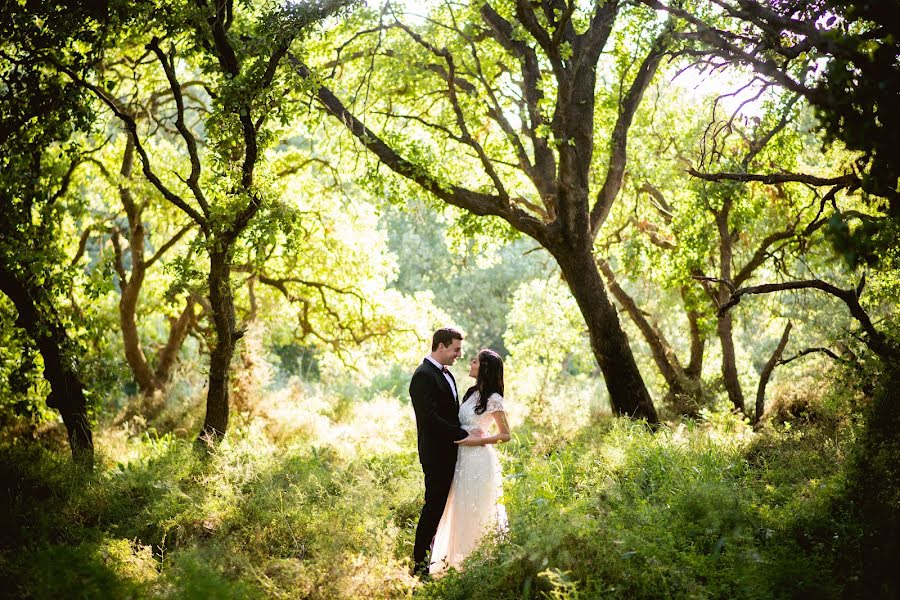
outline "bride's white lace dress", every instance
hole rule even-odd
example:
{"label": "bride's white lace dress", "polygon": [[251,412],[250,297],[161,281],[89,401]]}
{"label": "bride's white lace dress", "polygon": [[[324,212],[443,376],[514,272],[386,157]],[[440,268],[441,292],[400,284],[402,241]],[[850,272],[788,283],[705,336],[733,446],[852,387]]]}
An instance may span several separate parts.
{"label": "bride's white lace dress", "polygon": [[[458,568],[463,559],[478,545],[484,535],[491,532],[504,532],[507,528],[506,510],[501,503],[501,471],[494,445],[460,446],[454,476],[446,505],[434,539],[429,572],[438,573],[451,566]],[[468,431],[478,427],[486,433],[494,422],[492,413],[504,410],[502,397],[496,393],[488,398],[486,410],[481,415],[474,413],[480,394],[476,391],[460,405],[459,416],[461,427]]]}

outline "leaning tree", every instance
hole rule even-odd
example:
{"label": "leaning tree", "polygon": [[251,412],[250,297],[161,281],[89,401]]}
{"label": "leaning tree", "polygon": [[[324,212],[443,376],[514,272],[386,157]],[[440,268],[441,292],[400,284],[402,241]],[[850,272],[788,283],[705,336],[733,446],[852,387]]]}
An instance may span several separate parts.
{"label": "leaning tree", "polygon": [[299,75],[315,82],[314,97],[384,166],[438,199],[474,215],[498,217],[515,229],[533,238],[554,256],[587,324],[592,347],[617,413],[657,421],[656,412],[595,260],[595,239],[619,196],[628,160],[628,134],[643,96],[667,50],[673,30],[671,22],[659,19],[656,13],[615,0],[583,8],[576,3],[545,0],[540,2],[476,3],[466,7],[446,4],[415,24],[389,4],[367,21],[357,21],[333,58],[316,65],[298,56],[290,57]]}

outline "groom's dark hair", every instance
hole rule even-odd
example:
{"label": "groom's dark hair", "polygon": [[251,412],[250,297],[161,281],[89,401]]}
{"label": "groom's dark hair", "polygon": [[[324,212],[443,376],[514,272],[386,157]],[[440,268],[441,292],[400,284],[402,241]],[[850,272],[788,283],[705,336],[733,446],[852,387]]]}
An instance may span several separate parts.
{"label": "groom's dark hair", "polygon": [[445,327],[433,332],[432,351],[437,351],[439,344],[443,344],[445,347],[449,347],[454,339],[464,340],[462,332],[452,327]]}

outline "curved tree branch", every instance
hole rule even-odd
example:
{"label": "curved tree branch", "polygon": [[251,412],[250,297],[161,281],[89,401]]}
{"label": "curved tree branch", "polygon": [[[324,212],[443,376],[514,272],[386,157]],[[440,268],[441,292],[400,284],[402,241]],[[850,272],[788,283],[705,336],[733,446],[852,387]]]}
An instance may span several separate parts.
{"label": "curved tree branch", "polygon": [[816,186],[839,185],[843,187],[849,187],[859,185],[859,178],[851,173],[829,178],[825,178],[807,174],[789,173],[768,174],[736,173],[723,172],[713,173],[702,172],[690,167],[687,171],[691,175],[703,180],[716,182],[724,180],[746,182],[760,182],[766,184],[774,184],[790,182],[804,183]]}
{"label": "curved tree branch", "polygon": [[627,160],[627,136],[634,116],[664,54],[664,46],[673,28],[673,22],[671,18],[663,30],[654,41],[627,93],[621,103],[616,123],[610,141],[610,157],[606,177],[590,213],[590,227],[594,238],[610,212],[615,199],[621,189]]}
{"label": "curved tree branch", "polygon": [[363,146],[374,153],[385,165],[398,174],[418,184],[426,190],[450,204],[463,208],[477,215],[496,215],[506,220],[516,228],[541,242],[546,241],[546,228],[541,221],[513,204],[497,196],[473,191],[453,184],[445,184],[436,180],[420,166],[410,162],[401,156],[348,110],[332,91],[317,81],[315,77],[306,65],[292,53],[288,53],[288,58],[299,75],[307,80],[316,81],[315,96],[330,114],[341,121]]}
{"label": "curved tree branch", "polygon": [[176,128],[185,142],[187,148],[191,166],[191,173],[185,182],[192,192],[205,216],[209,216],[209,205],[199,185],[199,179],[201,171],[201,166],[195,137],[185,124],[184,117],[185,108],[182,91],[183,87],[178,81],[175,73],[174,56],[174,47],[170,56],[165,55],[159,45],[159,39],[155,37],[145,46],[156,55],[165,73],[176,104]]}
{"label": "curved tree branch", "polygon": [[[816,289],[840,299],[848,308],[852,317],[859,323],[866,335],[862,340],[873,352],[884,359],[895,360],[900,359],[900,351],[895,344],[888,340],[885,335],[876,329],[868,314],[859,302],[860,287],[853,289],[842,289],[819,279],[804,280],[765,284],[734,289],[728,301],[718,308],[717,314],[721,317],[731,308],[739,303],[743,296],[770,293],[789,290]],[[732,287],[731,282],[723,282]]]}

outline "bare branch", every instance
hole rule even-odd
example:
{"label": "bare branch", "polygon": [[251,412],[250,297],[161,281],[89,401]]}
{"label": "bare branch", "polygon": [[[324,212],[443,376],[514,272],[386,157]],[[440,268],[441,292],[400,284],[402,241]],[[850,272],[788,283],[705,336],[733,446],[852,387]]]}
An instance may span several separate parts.
{"label": "bare branch", "polygon": [[763,136],[752,141],[750,145],[750,150],[742,161],[743,169],[746,170],[752,161],[758,154],[771,140],[778,133],[789,123],[791,110],[801,96],[795,93],[788,102],[781,118],[777,124]]}
{"label": "bare branch", "polygon": [[[879,331],[875,328],[868,314],[860,304],[856,289],[845,290],[818,279],[794,281],[756,285],[733,290],[730,299],[719,308],[717,313],[720,317],[732,307],[739,303],[743,296],[748,295],[763,294],[789,290],[816,289],[840,299],[848,308],[852,317],[860,324],[866,336],[862,341],[876,354],[883,358],[894,360],[900,358],[900,350]],[[725,282],[729,287],[731,282]]]}
{"label": "bare branch", "polygon": [[764,174],[719,172],[715,173],[707,173],[690,168],[686,171],[693,176],[708,181],[716,182],[724,180],[748,182],[759,182],[770,185],[780,183],[793,182],[804,183],[816,186],[837,185],[848,187],[859,185],[859,180],[854,174],[850,173],[836,177],[826,178],[806,174],[790,173]]}
{"label": "bare branch", "polygon": [[686,33],[681,36],[686,39],[697,39],[717,49],[727,58],[749,65],[757,72],[767,77],[787,89],[811,99],[815,99],[816,103],[825,102],[819,93],[787,75],[782,66],[771,59],[758,57],[740,47],[739,41],[751,44],[755,41],[747,37],[740,41],[737,35],[708,26],[703,20],[686,10],[662,3],[658,0],[642,0],[644,4],[657,10],[664,10],[688,22],[696,28],[696,33]]}
{"label": "bare branch", "polygon": [[145,268],[149,268],[153,264],[185,235],[189,231],[193,228],[194,224],[188,224],[181,228],[178,232],[157,250],[151,258],[144,263]]}
{"label": "bare branch", "polygon": [[184,119],[185,106],[182,91],[182,86],[178,81],[175,73],[174,56],[174,46],[171,55],[167,57],[160,47],[158,38],[154,37],[146,47],[156,54],[169,82],[171,92],[175,101],[177,109],[175,125],[185,142],[191,165],[191,173],[185,182],[191,190],[205,216],[209,216],[209,205],[199,185],[199,179],[201,171],[201,165],[198,153],[196,139],[190,130],[186,127]]}
{"label": "bare branch", "polygon": [[824,354],[837,362],[840,362],[846,364],[856,365],[858,363],[842,358],[830,349],[825,347],[811,347],[805,349],[790,357],[785,359],[781,359],[777,362],[780,365],[789,363],[804,356],[814,353],[820,353]]}

